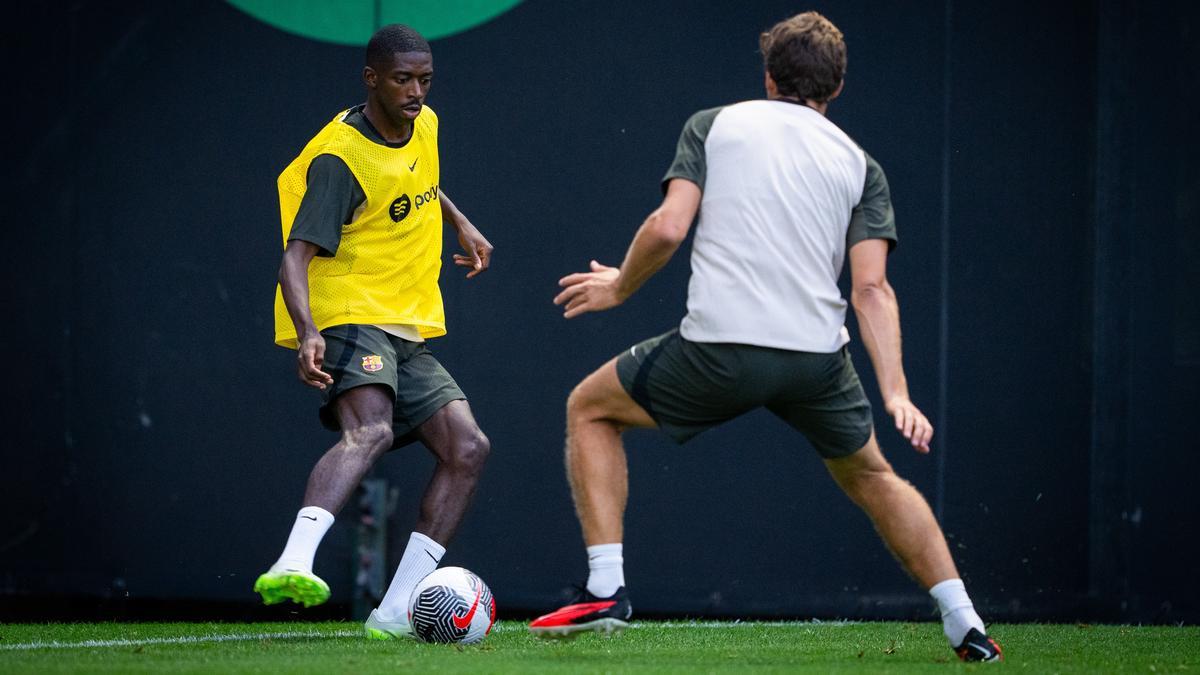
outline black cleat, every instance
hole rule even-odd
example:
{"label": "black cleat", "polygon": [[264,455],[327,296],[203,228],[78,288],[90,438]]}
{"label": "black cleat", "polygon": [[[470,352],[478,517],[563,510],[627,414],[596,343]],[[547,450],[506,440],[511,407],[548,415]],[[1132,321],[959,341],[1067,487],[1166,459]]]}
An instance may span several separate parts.
{"label": "black cleat", "polygon": [[975,629],[971,628],[966,635],[962,644],[954,650],[962,661],[971,662],[986,662],[1003,661],[1002,649],[995,640]]}
{"label": "black cleat", "polygon": [[627,627],[632,611],[625,587],[621,586],[611,597],[599,598],[582,588],[571,603],[553,612],[539,617],[530,623],[529,630],[537,636],[554,638],[571,637],[580,632],[592,631],[605,634],[619,633]]}

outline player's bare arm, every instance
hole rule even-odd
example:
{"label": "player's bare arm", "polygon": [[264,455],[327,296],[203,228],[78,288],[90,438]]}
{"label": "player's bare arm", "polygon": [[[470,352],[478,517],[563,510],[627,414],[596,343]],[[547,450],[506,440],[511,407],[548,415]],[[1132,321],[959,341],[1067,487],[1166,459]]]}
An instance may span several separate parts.
{"label": "player's bare arm", "polygon": [[439,197],[444,221],[448,222],[455,228],[459,242],[466,254],[453,254],[454,265],[471,269],[466,276],[471,278],[488,269],[493,250],[493,246],[489,242],[460,210],[453,203],[444,192],[439,189]]}
{"label": "player's bare arm", "polygon": [[898,304],[896,294],[886,279],[886,265],[889,243],[882,239],[867,239],[854,245],[849,252],[852,282],[851,301],[855,310],[862,339],[870,356],[876,374],[886,411],[893,416],[896,427],[918,452],[928,453],[933,427],[923,413],[911,402],[903,368]]}
{"label": "player's bare arm", "polygon": [[619,269],[602,265],[594,260],[590,262],[591,271],[572,274],[560,279],[559,284],[564,289],[554,299],[555,305],[564,305],[564,318],[569,319],[584,313],[602,311],[621,304],[667,263],[687,236],[700,205],[701,190],[695,183],[682,179],[674,179],[669,183],[667,193],[661,205],[647,217],[635,235],[624,261]]}
{"label": "player's bare arm", "polygon": [[294,325],[298,339],[298,378],[307,385],[322,389],[332,383],[332,376],[321,370],[326,343],[313,322],[309,301],[308,267],[320,248],[316,245],[302,240],[290,240],[285,249],[278,278],[284,303]]}

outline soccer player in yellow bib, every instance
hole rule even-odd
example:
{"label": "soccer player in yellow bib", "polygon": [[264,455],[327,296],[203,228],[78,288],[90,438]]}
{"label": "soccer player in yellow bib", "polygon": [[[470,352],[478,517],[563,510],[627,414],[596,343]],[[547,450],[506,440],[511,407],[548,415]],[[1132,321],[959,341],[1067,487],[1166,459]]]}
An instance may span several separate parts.
{"label": "soccer player in yellow bib", "polygon": [[471,279],[488,268],[493,247],[440,189],[436,114],[424,104],[434,74],[429,44],[415,30],[399,24],[382,27],[368,42],[364,72],[367,102],[339,114],[310,141],[278,179],[284,248],[275,305],[275,342],[298,350],[299,380],[323,392],[320,419],[327,428],[341,431],[342,439],[322,456],[310,474],[303,503],[281,556],[253,587],[268,605],[290,599],[307,607],[327,601],[330,588],[311,570],[316,549],[336,516],[368,470],[386,451],[420,440],[438,461],[421,502],[418,520],[386,595],[365,624],[368,637],[387,639],[410,634],[406,605],[417,582],[437,567],[470,502],[490,448],[457,384],[427,349],[424,340],[447,332],[438,281],[441,264],[443,219],[454,227],[463,252],[452,257]]}

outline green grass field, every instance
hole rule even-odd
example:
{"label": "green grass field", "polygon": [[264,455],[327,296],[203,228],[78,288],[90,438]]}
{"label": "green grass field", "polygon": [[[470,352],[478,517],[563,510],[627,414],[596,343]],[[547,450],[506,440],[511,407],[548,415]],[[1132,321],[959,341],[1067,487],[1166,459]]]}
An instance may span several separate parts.
{"label": "green grass field", "polygon": [[550,642],[531,637],[520,622],[502,622],[482,644],[470,647],[419,644],[411,641],[380,642],[363,639],[358,623],[315,623],[11,624],[0,626],[0,673],[345,673],[470,672],[476,673],[697,672],[733,671],[834,673],[841,672],[902,673],[1017,669],[1028,673],[1200,672],[1200,627],[1153,627],[1022,624],[996,624],[989,631],[1004,645],[1006,660],[1003,664],[961,664],[946,646],[938,623],[777,622],[773,623],[685,622],[638,622],[622,635],[607,638],[589,634],[568,642]]}

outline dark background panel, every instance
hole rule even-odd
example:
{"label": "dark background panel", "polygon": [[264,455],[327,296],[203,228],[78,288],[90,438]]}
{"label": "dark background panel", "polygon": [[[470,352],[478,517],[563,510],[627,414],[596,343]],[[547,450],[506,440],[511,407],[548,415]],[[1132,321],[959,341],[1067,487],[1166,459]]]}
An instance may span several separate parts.
{"label": "dark background panel", "polygon": [[1134,273],[1127,287],[1129,303],[1129,420],[1126,453],[1130,487],[1114,515],[1135,554],[1128,557],[1128,604],[1141,613],[1162,619],[1196,607],[1200,586],[1192,569],[1197,547],[1186,533],[1194,530],[1200,508],[1195,500],[1191,468],[1199,446],[1192,428],[1200,395],[1200,343],[1195,254],[1200,251],[1200,189],[1192,149],[1200,146],[1196,111],[1173,93],[1195,91],[1200,84],[1200,49],[1197,44],[1198,23],[1195,16],[1179,20],[1172,16],[1128,8],[1129,31],[1140,48],[1117,56],[1132,62],[1127,87],[1162,93],[1161,105],[1154,97],[1136,101],[1136,118],[1125,122],[1129,193],[1129,220],[1153,224],[1154,235],[1133,234],[1127,256]]}
{"label": "dark background panel", "polygon": [[1089,266],[1095,91],[1090,65],[1095,49],[1095,8],[1056,2],[1022,8],[955,2],[951,19],[949,201],[947,386],[948,426],[943,442],[946,455],[946,530],[967,583],[988,589],[980,599],[987,604],[1034,611],[1076,602],[1086,594],[1087,478],[1090,408],[1087,338],[1091,279]]}
{"label": "dark background panel", "polygon": [[[977,602],[989,617],[1194,621],[1198,594],[1184,536],[1199,524],[1186,484],[1195,447],[1185,417],[1197,402],[1193,255],[1200,247],[1197,224],[1195,9],[1115,2],[990,6],[947,2],[816,4],[846,33],[851,59],[845,92],[829,115],[883,164],[890,182],[902,237],[888,275],[900,298],[909,388],[939,429],[931,457],[909,451],[885,417],[861,343],[850,346],[876,410],[880,438],[897,470],[929,497]],[[308,41],[262,24],[220,2],[32,6],[3,30],[11,106],[22,117],[4,190],[14,213],[7,266],[11,328],[0,340],[12,358],[4,404],[5,521],[0,524],[0,604],[6,618],[28,618],[33,598],[76,597],[63,616],[99,606],[116,615],[179,614],[197,603],[239,617],[253,607],[252,578],[279,553],[312,463],[335,438],[315,422],[316,397],[294,380],[293,353],[271,345],[271,301],[280,248],[275,176],[338,110],[362,101],[361,49]],[[543,610],[587,570],[561,461],[565,397],[583,376],[631,343],[671,328],[683,313],[688,266],[683,252],[622,308],[565,322],[551,303],[557,279],[595,259],[616,265],[641,219],[656,206],[680,126],[697,109],[762,96],[757,33],[798,10],[784,2],[704,4],[528,0],[483,26],[433,42],[437,79],[429,101],[441,117],[442,186],[497,246],[493,270],[469,282],[449,266],[442,278],[450,334],[431,345],[465,390],[494,448],[476,503],[445,560],[482,573],[509,613]],[[756,412],[680,447],[649,431],[628,434],[631,489],[625,567],[643,613],[722,616],[929,617],[930,603],[896,566],[867,521],[836,489],[808,444],[769,415]],[[432,461],[410,447],[387,456],[374,473],[398,488],[394,540],[404,541]],[[347,509],[319,552],[316,566],[334,587],[334,616],[352,590],[354,509]]]}

